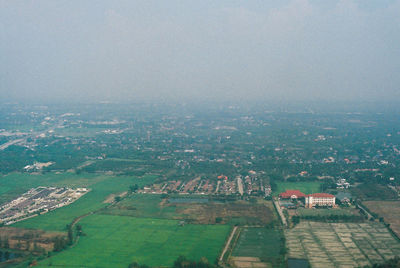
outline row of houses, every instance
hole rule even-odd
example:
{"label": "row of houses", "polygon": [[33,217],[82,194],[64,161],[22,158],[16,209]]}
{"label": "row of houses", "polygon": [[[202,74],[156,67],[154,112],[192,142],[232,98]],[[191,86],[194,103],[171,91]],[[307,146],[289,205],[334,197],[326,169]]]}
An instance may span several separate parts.
{"label": "row of houses", "polygon": [[336,197],[333,195],[326,193],[319,193],[309,194],[307,195],[298,190],[286,190],[286,191],[278,195],[282,199],[304,199],[304,203],[306,208],[312,208],[316,206],[324,206],[335,207],[335,201]]}

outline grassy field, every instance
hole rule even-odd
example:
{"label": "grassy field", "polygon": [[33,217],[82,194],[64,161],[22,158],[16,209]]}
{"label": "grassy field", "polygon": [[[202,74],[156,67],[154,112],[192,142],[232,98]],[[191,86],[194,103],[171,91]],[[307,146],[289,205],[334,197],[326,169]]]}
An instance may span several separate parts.
{"label": "grassy field", "polygon": [[353,195],[356,196],[361,199],[366,200],[394,200],[398,199],[398,196],[396,192],[386,186],[378,184],[365,184],[365,183],[356,187],[352,187],[351,190]]}
{"label": "grassy field", "polygon": [[[125,216],[159,218],[186,220],[188,222],[200,224],[213,224],[218,223],[234,225],[264,225],[275,219],[272,204],[269,200],[261,203],[255,204],[243,201],[220,203],[213,202],[203,203],[192,203],[188,202],[178,203],[169,203],[167,199],[162,199],[160,195],[142,194],[136,194],[125,199],[121,202],[108,208],[100,213],[107,214]],[[198,197],[193,199],[198,201]]]}
{"label": "grassy field", "polygon": [[314,181],[310,182],[277,182],[277,187],[276,191],[274,191],[273,195],[275,196],[280,195],[278,194],[284,192],[287,190],[298,190],[306,194],[316,193],[320,192],[320,187],[321,183],[317,181]]}
{"label": "grassy field", "polygon": [[240,236],[234,249],[231,256],[240,257],[257,257],[261,260],[266,262],[270,262],[280,257],[280,252],[283,246],[282,239],[281,235],[278,230],[271,228],[243,228],[241,231]]}
{"label": "grassy field", "polygon": [[127,198],[120,202],[116,205],[110,207],[102,213],[106,214],[138,217],[159,218],[172,219],[176,219],[180,218],[181,214],[176,211],[176,206],[168,206],[162,198],[161,195],[151,194],[136,194]]}
{"label": "grassy field", "polygon": [[392,230],[399,236],[400,236],[400,201],[364,201],[363,203],[370,211],[379,215],[379,216],[384,218],[385,222],[390,224]]}
{"label": "grassy field", "polygon": [[379,263],[394,257],[400,255],[400,244],[382,223],[371,222],[361,223],[329,223],[311,222],[301,221],[296,227],[286,230],[285,234],[286,238],[286,245],[288,249],[288,258],[308,259],[312,267],[319,267],[323,268],[330,267],[359,267],[370,266],[375,263]]}
{"label": "grassy field", "polygon": [[117,177],[106,177],[96,183],[89,185],[91,191],[73,203],[65,207],[60,208],[45,214],[23,221],[17,223],[13,225],[15,227],[30,228],[55,231],[66,231],[66,225],[70,223],[75,217],[97,210],[106,206],[107,204],[103,202],[107,196],[113,193],[127,191],[129,186],[135,184],[142,185],[150,183],[154,180],[154,176],[148,176],[143,178],[129,177],[124,177],[121,176]]}
{"label": "grassy field", "polygon": [[83,219],[80,223],[86,236],[81,237],[76,246],[41,262],[38,267],[46,267],[50,265],[66,267],[127,267],[129,263],[136,261],[141,264],[146,264],[152,266],[171,266],[176,258],[180,255],[184,255],[188,258],[197,260],[205,256],[210,262],[214,262],[221,250],[230,229],[228,225],[194,225],[188,224],[180,226],[179,221],[173,220],[128,217],[124,216],[98,215],[91,215]]}

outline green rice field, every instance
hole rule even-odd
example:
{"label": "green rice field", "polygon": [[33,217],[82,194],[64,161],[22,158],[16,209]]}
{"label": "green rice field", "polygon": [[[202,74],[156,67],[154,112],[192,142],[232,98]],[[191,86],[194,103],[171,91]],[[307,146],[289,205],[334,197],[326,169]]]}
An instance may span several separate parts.
{"label": "green rice field", "polygon": [[212,264],[221,251],[227,236],[230,230],[230,226],[224,225],[198,225],[188,224],[181,226],[177,220],[173,220],[104,215],[91,215],[79,221],[86,236],[81,237],[75,246],[41,262],[36,267],[58,266],[65,267],[127,267],[130,263],[135,262],[152,266],[171,266],[178,256],[183,255],[190,259],[197,260],[205,256]]}

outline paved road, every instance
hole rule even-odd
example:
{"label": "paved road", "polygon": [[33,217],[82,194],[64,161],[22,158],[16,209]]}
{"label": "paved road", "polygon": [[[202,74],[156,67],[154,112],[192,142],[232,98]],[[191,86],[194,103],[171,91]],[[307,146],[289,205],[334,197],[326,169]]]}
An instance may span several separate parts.
{"label": "paved road", "polygon": [[16,144],[20,142],[22,142],[26,139],[16,139],[18,140],[13,140],[8,142],[1,145],[0,146],[0,150],[4,150],[10,146]]}

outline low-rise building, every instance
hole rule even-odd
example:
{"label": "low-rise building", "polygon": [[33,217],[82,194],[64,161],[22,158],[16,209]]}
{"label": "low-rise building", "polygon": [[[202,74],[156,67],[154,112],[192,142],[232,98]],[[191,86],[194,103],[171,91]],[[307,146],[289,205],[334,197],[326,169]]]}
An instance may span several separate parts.
{"label": "low-rise building", "polygon": [[337,189],[347,189],[351,186],[350,183],[347,182],[346,179],[339,179],[336,184],[337,185]]}
{"label": "low-rise building", "polygon": [[327,193],[313,193],[315,194],[310,194],[305,197],[305,207],[307,208],[311,208],[317,206],[327,206],[334,207],[335,205],[335,196]]}

